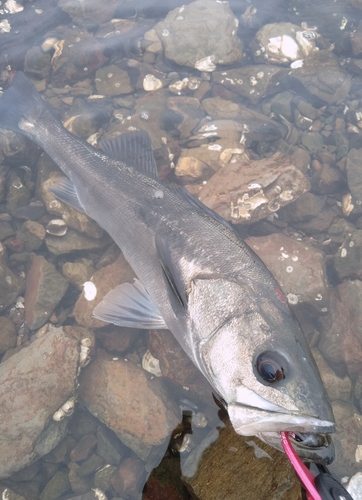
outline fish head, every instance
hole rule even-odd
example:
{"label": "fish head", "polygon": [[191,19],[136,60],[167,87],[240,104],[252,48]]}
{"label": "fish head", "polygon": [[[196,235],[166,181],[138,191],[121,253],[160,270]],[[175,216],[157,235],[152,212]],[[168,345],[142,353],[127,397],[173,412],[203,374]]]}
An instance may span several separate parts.
{"label": "fish head", "polygon": [[[258,287],[237,281],[221,279],[203,280],[194,280],[189,300],[190,306],[196,308],[191,315],[203,330],[198,330],[199,340],[195,355],[200,368],[221,397],[226,403],[230,419],[236,432],[242,435],[256,435],[279,449],[279,432],[290,431],[295,437],[293,443],[304,458],[314,460],[320,455],[322,461],[333,461],[333,452],[331,443],[321,438],[334,432],[334,419],[331,407],[317,367],[305,338],[282,293],[275,282],[272,287]],[[200,305],[206,296],[212,301],[212,308]]]}

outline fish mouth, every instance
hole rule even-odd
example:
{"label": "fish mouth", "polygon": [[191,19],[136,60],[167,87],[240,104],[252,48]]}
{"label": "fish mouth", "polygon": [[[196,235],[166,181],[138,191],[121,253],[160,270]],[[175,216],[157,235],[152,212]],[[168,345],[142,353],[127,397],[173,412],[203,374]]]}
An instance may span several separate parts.
{"label": "fish mouth", "polygon": [[[335,457],[335,451],[333,442],[330,434],[316,433],[298,433],[290,432],[289,435],[290,441],[298,456],[304,461],[328,465],[332,463]],[[283,450],[280,439],[280,434],[276,432],[263,432],[256,434],[260,439],[266,443],[282,451]]]}
{"label": "fish mouth", "polygon": [[303,460],[328,465],[334,460],[334,446],[330,434],[334,432],[335,428],[333,421],[325,420],[311,416],[301,416],[297,414],[290,414],[278,412],[271,412],[249,407],[249,408],[238,405],[229,405],[228,410],[229,416],[235,430],[238,434],[245,435],[255,435],[268,444],[281,451],[284,451],[280,440],[280,432],[284,431],[289,432],[291,442],[297,453]]}

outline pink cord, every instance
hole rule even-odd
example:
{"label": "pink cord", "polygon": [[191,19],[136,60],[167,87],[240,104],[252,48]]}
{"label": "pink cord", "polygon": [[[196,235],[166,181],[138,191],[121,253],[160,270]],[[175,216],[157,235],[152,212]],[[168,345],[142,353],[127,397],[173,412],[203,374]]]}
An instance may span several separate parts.
{"label": "pink cord", "polygon": [[294,469],[305,488],[307,492],[307,496],[308,500],[322,500],[315,486],[314,479],[315,479],[313,475],[301,460],[292,446],[289,440],[288,432],[281,432],[280,435],[283,448]]}

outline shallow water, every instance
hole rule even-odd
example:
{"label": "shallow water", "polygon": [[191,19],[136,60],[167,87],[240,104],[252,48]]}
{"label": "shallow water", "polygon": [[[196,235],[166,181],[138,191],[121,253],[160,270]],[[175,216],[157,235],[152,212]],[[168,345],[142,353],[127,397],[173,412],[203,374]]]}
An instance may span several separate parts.
{"label": "shallow water", "polygon": [[[336,458],[331,468],[344,484],[362,470],[361,388],[362,384],[362,333],[360,320],[362,295],[362,218],[361,109],[362,3],[357,1],[257,1],[203,2],[206,17],[187,17],[189,2],[179,1],[60,1],[8,2],[0,6],[0,84],[7,86],[15,69],[25,71],[70,132],[98,147],[102,141],[128,131],[145,130],[150,135],[160,178],[185,185],[202,201],[230,221],[275,274],[310,343],[331,400],[336,418]],[[228,417],[213,400],[211,389],[194,368],[169,334],[161,332],[132,331],[102,324],[91,316],[92,282],[105,293],[121,280],[132,281],[132,271],[119,259],[117,248],[96,224],[53,200],[46,188],[47,178],[57,176],[58,168],[32,144],[6,131],[0,131],[0,235],[2,242],[1,308],[4,321],[0,354],[3,363],[47,334],[51,326],[73,328],[67,334],[90,340],[79,347],[84,365],[90,356],[92,362],[79,374],[81,396],[69,390],[71,411],[60,405],[63,438],[54,450],[25,460],[29,468],[1,481],[0,489],[19,493],[17,498],[71,498],[98,490],[108,498],[139,498],[146,479],[153,470],[144,491],[144,499],[159,498],[201,498],[238,498],[237,474],[226,475],[236,460],[220,456],[220,472],[216,461],[200,463],[200,474],[185,487],[178,479],[198,469],[192,458],[203,440],[211,444]],[[132,408],[149,414],[156,411],[152,404],[166,407],[152,421],[140,414],[124,427],[99,409],[108,403],[106,393],[119,390],[100,379],[105,370],[129,379],[129,386],[120,384],[117,405]],[[262,478],[272,451],[257,441],[245,445],[227,428],[223,435],[233,453],[250,454],[247,461],[258,460],[267,464],[256,473]],[[50,300],[45,320],[41,315],[45,303],[37,304],[38,280],[29,276],[36,266],[48,277],[42,293]],[[133,406],[132,396],[144,383],[149,401]],[[104,400],[97,406],[92,389],[95,378]],[[165,427],[183,420],[175,430],[165,429],[154,438],[165,414]],[[250,483],[242,498],[261,498]],[[111,465],[114,479],[99,477],[106,465]],[[215,3],[220,5],[220,17],[207,18]],[[47,419],[43,422],[55,444],[59,442]],[[225,181],[222,170],[242,168]],[[62,487],[51,490],[51,479],[57,476]],[[279,498],[298,498],[298,483],[291,494]],[[162,395],[155,404],[155,383]],[[235,477],[235,486],[228,491],[225,485]],[[351,493],[359,499],[358,487],[351,485]],[[88,452],[78,451],[82,437]],[[153,374],[146,384],[144,368]],[[283,168],[282,156],[273,156],[280,152],[288,157]],[[112,460],[108,447],[116,442]],[[205,493],[203,481],[214,485]],[[139,426],[147,419],[148,431]],[[115,370],[112,361],[121,363]]]}

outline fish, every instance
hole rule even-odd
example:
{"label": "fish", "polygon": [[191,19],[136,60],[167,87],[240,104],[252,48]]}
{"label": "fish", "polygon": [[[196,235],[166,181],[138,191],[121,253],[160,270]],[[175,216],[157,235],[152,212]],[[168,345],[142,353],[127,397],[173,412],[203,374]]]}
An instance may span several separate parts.
{"label": "fish", "polygon": [[230,224],[203,204],[181,186],[173,187],[159,181],[149,136],[143,131],[129,132],[102,144],[102,151],[73,135],[64,128],[52,109],[38,93],[30,80],[22,72],[17,72],[0,100],[0,126],[26,136],[46,152],[65,174],[51,190],[57,197],[95,220],[114,240],[137,276],[133,283],[121,284],[109,292],[93,313],[96,318],[119,325],[138,328],[170,330],[188,356],[210,383],[217,396],[225,405],[236,433],[246,436],[256,435],[276,448],[281,449],[279,433],[285,431],[292,433],[294,447],[305,460],[331,462],[333,457],[334,418],[330,403],[315,362],[303,333],[278,283],[264,264],[239,236]]}

